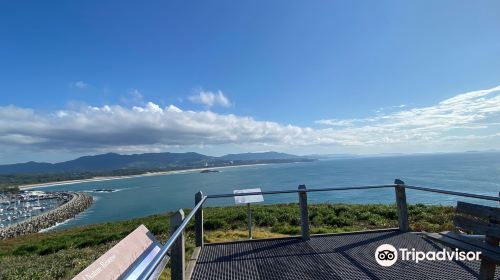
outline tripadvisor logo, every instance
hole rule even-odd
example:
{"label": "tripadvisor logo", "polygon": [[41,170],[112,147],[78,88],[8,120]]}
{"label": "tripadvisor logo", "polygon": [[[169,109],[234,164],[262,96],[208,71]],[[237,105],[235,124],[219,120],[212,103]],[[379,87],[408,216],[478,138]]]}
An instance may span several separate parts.
{"label": "tripadvisor logo", "polygon": [[395,247],[389,244],[381,244],[376,250],[375,254],[375,258],[378,264],[382,266],[387,267],[391,266],[397,261],[398,253]]}
{"label": "tripadvisor logo", "polygon": [[457,250],[459,249],[451,250],[443,249],[439,251],[430,251],[426,252],[422,251],[418,251],[415,249],[400,248],[397,250],[392,244],[382,244],[375,250],[375,259],[378,264],[382,266],[387,267],[394,265],[398,259],[399,254],[402,261],[411,261],[418,263],[425,260],[430,261],[470,261],[479,260],[481,252],[479,251],[476,252],[472,251],[467,252]]}

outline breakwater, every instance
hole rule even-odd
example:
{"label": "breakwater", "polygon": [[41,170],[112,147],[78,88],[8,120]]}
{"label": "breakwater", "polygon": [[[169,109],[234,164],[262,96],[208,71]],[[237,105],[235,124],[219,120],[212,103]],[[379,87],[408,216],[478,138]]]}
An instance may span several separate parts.
{"label": "breakwater", "polygon": [[36,216],[22,222],[0,230],[0,239],[7,239],[31,233],[35,233],[47,228],[51,227],[68,219],[72,218],[92,205],[93,197],[82,193],[76,193],[72,192],[67,194],[72,197],[69,201],[63,204],[58,207],[47,212]]}

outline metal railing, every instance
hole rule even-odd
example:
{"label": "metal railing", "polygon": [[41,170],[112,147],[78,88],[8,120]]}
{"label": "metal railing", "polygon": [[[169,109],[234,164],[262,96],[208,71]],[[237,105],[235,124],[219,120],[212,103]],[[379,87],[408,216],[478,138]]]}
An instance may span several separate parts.
{"label": "metal railing", "polygon": [[[263,192],[245,193],[240,193],[236,194],[232,193],[225,194],[211,195],[207,195],[207,198],[216,198],[233,197],[238,196],[257,195],[261,194],[262,195],[281,194],[294,193],[298,193],[302,190],[282,190],[280,191],[267,191]],[[306,189],[305,192],[314,192],[331,191],[354,190],[365,189],[388,188],[396,186],[393,184],[391,185],[380,185],[366,186],[344,187],[325,188],[315,189]]]}
{"label": "metal railing", "polygon": [[167,256],[170,249],[179,237],[184,234],[184,231],[190,221],[197,211],[201,208],[207,197],[205,196],[197,204],[188,215],[170,236],[166,243],[147,267],[140,276],[139,279],[148,279],[152,276],[156,269],[160,264],[165,256]]}
{"label": "metal railing", "polygon": [[138,279],[143,280],[149,280],[164,258],[168,256],[172,259],[171,269],[172,271],[171,276],[173,280],[186,280],[184,258],[184,231],[191,220],[195,216],[195,242],[197,247],[203,247],[203,205],[207,199],[226,198],[231,197],[253,195],[266,195],[281,194],[298,193],[301,218],[301,237],[305,240],[309,240],[309,222],[307,204],[307,193],[330,191],[362,190],[369,189],[395,188],[397,211],[399,230],[404,232],[409,231],[408,210],[406,199],[406,189],[437,193],[450,195],[471,198],[500,202],[500,197],[489,196],[424,187],[406,185],[403,181],[396,179],[394,184],[388,185],[355,186],[351,187],[342,187],[316,188],[308,189],[303,185],[299,185],[298,189],[293,190],[268,191],[249,193],[240,193],[236,194],[232,193],[211,195],[204,196],[201,191],[195,194],[195,206],[185,218],[182,209],[178,211],[171,218],[171,236],[152,261]]}
{"label": "metal railing", "polygon": [[447,194],[457,196],[487,200],[500,202],[500,197],[495,197],[483,195],[465,193],[463,192],[450,191],[438,189],[423,187],[414,186],[408,185],[404,185],[405,188],[409,189],[438,193],[443,194]]}

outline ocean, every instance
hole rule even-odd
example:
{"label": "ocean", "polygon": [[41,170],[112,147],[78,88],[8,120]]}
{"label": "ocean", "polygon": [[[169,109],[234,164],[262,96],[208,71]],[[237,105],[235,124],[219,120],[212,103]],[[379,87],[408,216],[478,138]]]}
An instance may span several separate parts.
{"label": "ocean", "polygon": [[[185,208],[193,207],[195,193],[200,190],[205,194],[232,193],[234,189],[260,188],[264,191],[296,189],[300,184],[304,184],[309,188],[337,187],[392,184],[397,177],[408,185],[412,185],[494,196],[498,196],[500,189],[500,153],[471,152],[467,153],[380,157],[320,160],[313,162],[259,165],[217,169],[219,173],[201,173],[197,171],[155,176],[148,176],[115,180],[38,188],[42,190],[64,190],[89,192],[95,197],[93,206],[73,219],[61,224],[56,228],[66,228],[75,226],[121,220]],[[394,189],[375,189],[308,193],[309,203],[381,203],[386,204],[395,203]],[[407,200],[409,204],[422,203],[429,204],[454,205],[458,200],[498,206],[496,202],[479,200],[413,190],[407,190]],[[269,204],[298,201],[297,193],[290,194],[264,195],[264,203]],[[234,205],[234,198],[210,199],[206,205],[211,206]],[[93,189],[115,189],[115,192],[95,193]]]}

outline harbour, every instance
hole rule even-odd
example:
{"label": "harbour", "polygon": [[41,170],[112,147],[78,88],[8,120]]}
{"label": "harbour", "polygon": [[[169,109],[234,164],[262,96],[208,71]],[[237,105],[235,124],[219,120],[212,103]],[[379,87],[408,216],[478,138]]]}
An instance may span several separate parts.
{"label": "harbour", "polygon": [[24,221],[30,218],[55,208],[65,203],[70,200],[70,196],[66,193],[62,192],[27,191],[14,194],[0,194],[0,228],[5,228]]}
{"label": "harbour", "polygon": [[[23,192],[14,196],[19,199],[11,205],[12,197],[7,200],[8,203],[2,202],[3,208],[1,208],[2,220],[2,225],[0,228],[0,239],[8,239],[31,233],[36,233],[56,225],[72,218],[86,209],[92,204],[93,198],[83,193],[63,192],[45,192],[36,191],[32,192]],[[42,198],[40,203],[39,195]]]}

